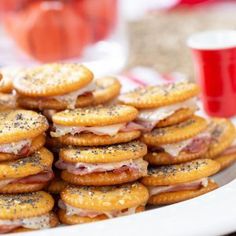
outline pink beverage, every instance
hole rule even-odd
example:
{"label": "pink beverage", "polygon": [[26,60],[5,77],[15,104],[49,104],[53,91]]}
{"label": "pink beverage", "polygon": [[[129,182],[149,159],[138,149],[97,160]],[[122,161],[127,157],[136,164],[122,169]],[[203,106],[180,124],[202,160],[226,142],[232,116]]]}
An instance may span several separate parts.
{"label": "pink beverage", "polygon": [[236,115],[236,31],[232,30],[222,30],[220,31],[211,31],[199,33],[192,36],[188,39],[188,46],[191,48],[193,56],[196,75],[197,80],[201,86],[203,103],[205,111],[211,116],[226,117],[230,117]]}

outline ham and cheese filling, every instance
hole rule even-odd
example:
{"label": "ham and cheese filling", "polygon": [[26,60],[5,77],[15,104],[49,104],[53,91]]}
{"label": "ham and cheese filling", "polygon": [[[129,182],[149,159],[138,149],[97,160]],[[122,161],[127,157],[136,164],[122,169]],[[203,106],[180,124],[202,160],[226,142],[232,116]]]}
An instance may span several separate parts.
{"label": "ham and cheese filling", "polygon": [[0,188],[4,187],[9,184],[17,183],[26,184],[43,183],[47,182],[54,178],[54,174],[52,170],[47,170],[49,171],[44,171],[37,174],[28,176],[26,177],[15,179],[10,179],[0,180]]}
{"label": "ham and cheese filling", "polygon": [[209,145],[211,137],[210,133],[207,132],[203,132],[194,137],[177,143],[169,144],[165,144],[161,145],[159,149],[168,153],[173,157],[174,157],[178,156],[181,151],[185,151],[191,153],[197,153],[204,149]]}
{"label": "ham and cheese filling", "polygon": [[73,92],[58,96],[55,96],[49,97],[55,99],[60,102],[66,103],[67,104],[67,108],[72,109],[76,108],[75,107],[78,96],[85,95],[85,94],[93,92],[95,89],[95,85],[92,81],[90,84],[85,87],[78,90],[74,91]]}
{"label": "ham and cheese filling", "polygon": [[25,139],[17,142],[14,142],[5,144],[1,144],[0,147],[0,153],[5,153],[17,155],[24,155],[28,152],[32,142],[33,141],[29,139]]}
{"label": "ham and cheese filling", "polygon": [[194,190],[199,189],[202,187],[207,187],[208,185],[208,178],[202,178],[202,179],[186,183],[176,184],[177,185],[161,186],[154,186],[156,187],[150,186],[148,187],[149,191],[149,195],[151,196],[156,195],[162,193],[174,192],[179,191],[190,190]]}
{"label": "ham and cheese filling", "polygon": [[35,217],[26,218],[11,220],[0,220],[0,233],[7,233],[17,228],[22,227],[30,229],[43,229],[50,228],[50,214],[48,213],[43,215]]}
{"label": "ham and cheese filling", "polygon": [[55,131],[53,132],[51,132],[51,136],[54,137],[59,137],[63,136],[67,134],[74,135],[82,133],[92,133],[98,135],[106,135],[113,136],[117,134],[119,132],[128,132],[138,130],[142,130],[143,128],[142,126],[133,122],[128,122],[130,123],[121,123],[112,125],[104,126],[95,126],[91,127],[79,126],[66,126],[58,125],[54,124],[54,127]]}
{"label": "ham and cheese filling", "polygon": [[66,170],[71,173],[77,175],[84,175],[92,173],[104,172],[111,171],[115,173],[120,173],[127,170],[140,173],[144,175],[144,177],[147,173],[147,167],[148,163],[141,158],[138,159],[130,160],[120,162],[106,163],[95,163],[97,164],[89,163],[85,163],[79,162],[75,164],[62,161],[63,160],[58,160],[55,165],[58,169],[62,169]]}
{"label": "ham and cheese filling", "polygon": [[187,108],[191,109],[191,110],[195,111],[199,108],[198,107],[196,104],[196,98],[192,98],[183,102],[178,103],[171,105],[158,108],[150,109],[144,109],[140,110],[137,120],[137,122],[143,126],[145,130],[146,131],[150,131],[155,127],[158,122],[170,116],[180,109]]}
{"label": "ham and cheese filling", "polygon": [[228,148],[224,151],[223,152],[221,155],[225,155],[236,154],[236,139],[235,139],[229,148]]}
{"label": "ham and cheese filling", "polygon": [[67,204],[61,200],[59,200],[58,203],[59,208],[66,210],[66,213],[68,216],[77,215],[81,217],[87,217],[94,218],[101,215],[105,215],[109,218],[111,218],[128,215],[133,214],[136,212],[136,208],[138,207],[129,208],[122,210],[117,210],[106,212],[105,210],[104,212],[98,211],[88,210],[74,207]]}

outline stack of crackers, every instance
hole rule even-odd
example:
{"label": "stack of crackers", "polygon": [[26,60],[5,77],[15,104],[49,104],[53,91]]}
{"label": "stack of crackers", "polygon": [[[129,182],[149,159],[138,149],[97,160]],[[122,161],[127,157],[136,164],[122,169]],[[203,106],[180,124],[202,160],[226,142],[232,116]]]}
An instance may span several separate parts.
{"label": "stack of crackers", "polygon": [[215,189],[219,186],[213,180],[208,178],[235,161],[236,150],[232,147],[236,135],[235,128],[231,121],[224,119],[206,119],[195,114],[198,109],[197,102],[197,97],[199,93],[199,87],[195,84],[182,81],[177,83],[167,84],[161,86],[141,88],[131,92],[121,95],[119,100],[124,104],[131,105],[139,109],[139,114],[136,122],[144,127],[141,139],[148,147],[148,154],[143,158],[149,162],[148,175],[140,180],[149,190],[149,198],[148,203],[155,205],[164,205],[171,204],[192,198]]}
{"label": "stack of crackers", "polygon": [[235,129],[232,123],[225,119],[207,119],[196,115],[199,90],[197,85],[187,82],[181,82],[160,86],[141,88],[119,96],[121,85],[115,77],[105,77],[95,80],[93,73],[87,68],[78,64],[47,64],[32,68],[24,69],[12,76],[13,80],[4,89],[6,74],[1,73],[0,90],[9,94],[0,95],[0,99],[10,97],[16,101],[13,105],[5,101],[0,113],[0,233],[16,232],[54,227],[60,222],[64,224],[79,224],[127,215],[145,210],[146,204],[163,205],[175,203],[201,195],[218,187],[217,183],[208,178],[232,163],[236,160]]}
{"label": "stack of crackers", "polygon": [[[48,123],[46,118],[34,111],[17,109],[15,110],[5,110],[0,112],[0,210],[0,233],[15,232],[25,231],[27,229],[49,228],[57,225],[58,221],[56,215],[51,211],[54,205],[54,201],[51,195],[41,190],[45,188],[54,177],[52,169],[53,155],[50,151],[43,147],[45,143],[45,132],[48,128]],[[40,206],[35,208],[35,204]]]}

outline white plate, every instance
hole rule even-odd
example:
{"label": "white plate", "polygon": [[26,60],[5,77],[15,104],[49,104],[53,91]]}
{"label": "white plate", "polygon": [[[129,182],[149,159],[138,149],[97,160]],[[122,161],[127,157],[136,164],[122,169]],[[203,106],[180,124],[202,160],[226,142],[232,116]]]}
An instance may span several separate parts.
{"label": "white plate", "polygon": [[[214,177],[214,178],[219,184],[223,186],[216,190],[196,198],[179,203],[155,209],[129,216],[127,216],[99,222],[72,226],[64,226],[57,228],[21,234],[22,235],[44,236],[63,235],[73,236],[75,235],[82,236],[103,235],[101,236],[142,235],[156,235],[160,236],[177,235],[185,236],[220,235],[236,231],[236,163],[234,165]],[[11,234],[14,235],[19,236],[19,234]]]}

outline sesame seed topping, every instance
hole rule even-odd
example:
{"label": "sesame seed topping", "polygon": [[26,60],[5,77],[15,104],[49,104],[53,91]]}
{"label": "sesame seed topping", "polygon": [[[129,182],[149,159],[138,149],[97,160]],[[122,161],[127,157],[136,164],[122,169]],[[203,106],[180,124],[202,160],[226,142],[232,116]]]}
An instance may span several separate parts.
{"label": "sesame seed topping", "polygon": [[198,170],[200,168],[205,165],[207,165],[207,162],[204,160],[198,160],[194,161],[177,165],[170,165],[157,167],[153,167],[153,166],[148,168],[148,175],[151,176],[173,176],[181,172],[190,172],[194,170]]}

